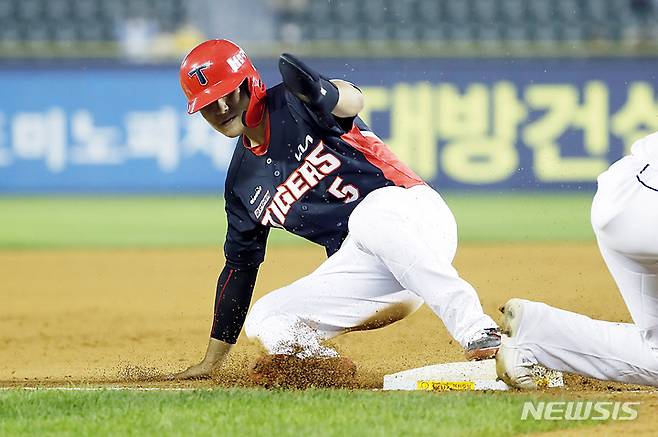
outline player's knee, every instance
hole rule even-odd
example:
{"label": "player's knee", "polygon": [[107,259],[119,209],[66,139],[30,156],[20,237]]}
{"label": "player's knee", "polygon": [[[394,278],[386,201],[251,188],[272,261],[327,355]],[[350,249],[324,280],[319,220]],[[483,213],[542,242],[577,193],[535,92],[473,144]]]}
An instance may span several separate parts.
{"label": "player's knee", "polygon": [[263,321],[268,318],[270,312],[266,303],[263,299],[259,299],[254,304],[248,314],[245,321],[244,328],[246,336],[251,340],[257,340],[259,337],[264,326]]}
{"label": "player's knee", "polygon": [[254,305],[245,322],[245,334],[251,341],[260,344],[269,354],[278,353],[282,344],[289,343],[292,336],[293,328],[296,320],[285,314],[276,311],[266,305],[266,302],[257,301]]}
{"label": "player's knee", "polygon": [[251,340],[253,341],[257,338],[258,334],[258,325],[251,316],[251,312],[247,317],[245,321],[244,328],[245,335]]}
{"label": "player's knee", "polygon": [[296,316],[292,314],[273,311],[265,313],[258,312],[245,323],[245,333],[250,340],[258,344],[269,354],[279,354],[305,356],[333,356],[337,353],[333,350],[322,346],[319,333],[311,328]]}

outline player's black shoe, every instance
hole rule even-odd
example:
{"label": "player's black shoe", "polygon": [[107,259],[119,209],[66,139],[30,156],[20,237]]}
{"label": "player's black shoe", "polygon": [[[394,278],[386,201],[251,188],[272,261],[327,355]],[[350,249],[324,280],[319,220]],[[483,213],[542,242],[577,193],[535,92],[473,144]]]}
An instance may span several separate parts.
{"label": "player's black shoe", "polygon": [[494,358],[501,344],[501,332],[499,328],[488,328],[481,331],[474,339],[469,342],[465,348],[465,354],[468,360],[482,360]]}

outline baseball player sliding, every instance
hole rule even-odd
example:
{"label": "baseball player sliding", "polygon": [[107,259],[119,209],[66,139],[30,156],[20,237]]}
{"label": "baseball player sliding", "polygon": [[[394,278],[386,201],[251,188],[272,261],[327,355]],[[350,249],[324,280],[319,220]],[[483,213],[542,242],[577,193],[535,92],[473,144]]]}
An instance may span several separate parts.
{"label": "baseball player sliding", "polygon": [[658,133],[654,133],[634,143],[630,154],[615,163],[598,177],[598,189],[592,204],[591,219],[601,253],[620,291],[632,317],[633,323],[618,323],[594,320],[582,315],[555,308],[542,303],[512,298],[503,307],[503,329],[506,333],[496,359],[498,375],[507,383],[521,388],[532,389],[537,387],[530,376],[533,366],[537,363],[549,368],[576,373],[604,380],[658,386]]}
{"label": "baseball player sliding", "polygon": [[[464,347],[468,359],[492,358],[500,345],[500,334],[494,321],[484,313],[474,288],[459,276],[451,264],[457,248],[456,220],[440,195],[398,159],[357,116],[364,104],[360,90],[347,81],[329,80],[290,54],[283,54],[278,61],[283,83],[267,89],[243,49],[228,40],[209,40],[195,47],[181,63],[180,80],[191,114],[199,111],[214,129],[229,137],[240,137],[227,174],[225,192],[228,229],[224,248],[226,261],[217,283],[213,325],[205,359],[176,376],[183,379],[208,377],[218,367],[236,341],[244,323],[246,336],[259,342],[269,354],[299,360],[340,360],[338,353],[323,342],[350,331],[380,327],[404,318],[426,303],[443,322],[453,337]],[[325,247],[328,257],[313,273],[258,300],[247,315],[259,265],[263,262],[268,232],[271,227],[282,228]]]}

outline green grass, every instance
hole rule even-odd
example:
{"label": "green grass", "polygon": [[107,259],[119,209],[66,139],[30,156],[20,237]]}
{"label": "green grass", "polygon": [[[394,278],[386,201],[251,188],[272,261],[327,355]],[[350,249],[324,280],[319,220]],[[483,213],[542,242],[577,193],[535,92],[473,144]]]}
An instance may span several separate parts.
{"label": "green grass", "polygon": [[[194,197],[70,197],[0,197],[0,248],[26,248],[113,247],[181,247],[220,246],[224,240],[226,224],[223,202],[218,196]],[[594,239],[589,222],[590,194],[495,194],[454,193],[444,196],[458,220],[461,242],[573,241]],[[282,231],[275,231],[270,236],[270,244],[300,243],[300,239]]]}
{"label": "green grass", "polygon": [[328,435],[467,435],[508,436],[523,433],[545,431],[582,426],[588,422],[520,420],[523,401],[540,399],[536,396],[482,393],[449,393],[445,394],[410,392],[381,392],[327,390],[289,391],[270,391],[251,389],[146,392],[124,391],[33,391],[17,390],[0,392],[0,435],[229,435],[323,436]]}
{"label": "green grass", "polygon": [[590,210],[593,193],[568,193],[498,194],[453,194],[443,196],[454,213],[458,224],[460,241],[465,242],[574,241],[595,240],[590,221]]}

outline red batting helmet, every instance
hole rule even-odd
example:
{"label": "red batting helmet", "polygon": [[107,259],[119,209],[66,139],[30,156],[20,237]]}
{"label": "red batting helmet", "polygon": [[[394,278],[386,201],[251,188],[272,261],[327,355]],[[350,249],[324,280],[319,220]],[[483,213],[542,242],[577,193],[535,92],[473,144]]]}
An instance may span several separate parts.
{"label": "red batting helmet", "polygon": [[247,79],[255,83],[262,83],[259,74],[244,51],[239,46],[228,40],[209,40],[198,45],[185,57],[180,68],[180,82],[188,101],[188,113],[193,113],[227,95],[237,88]]}

